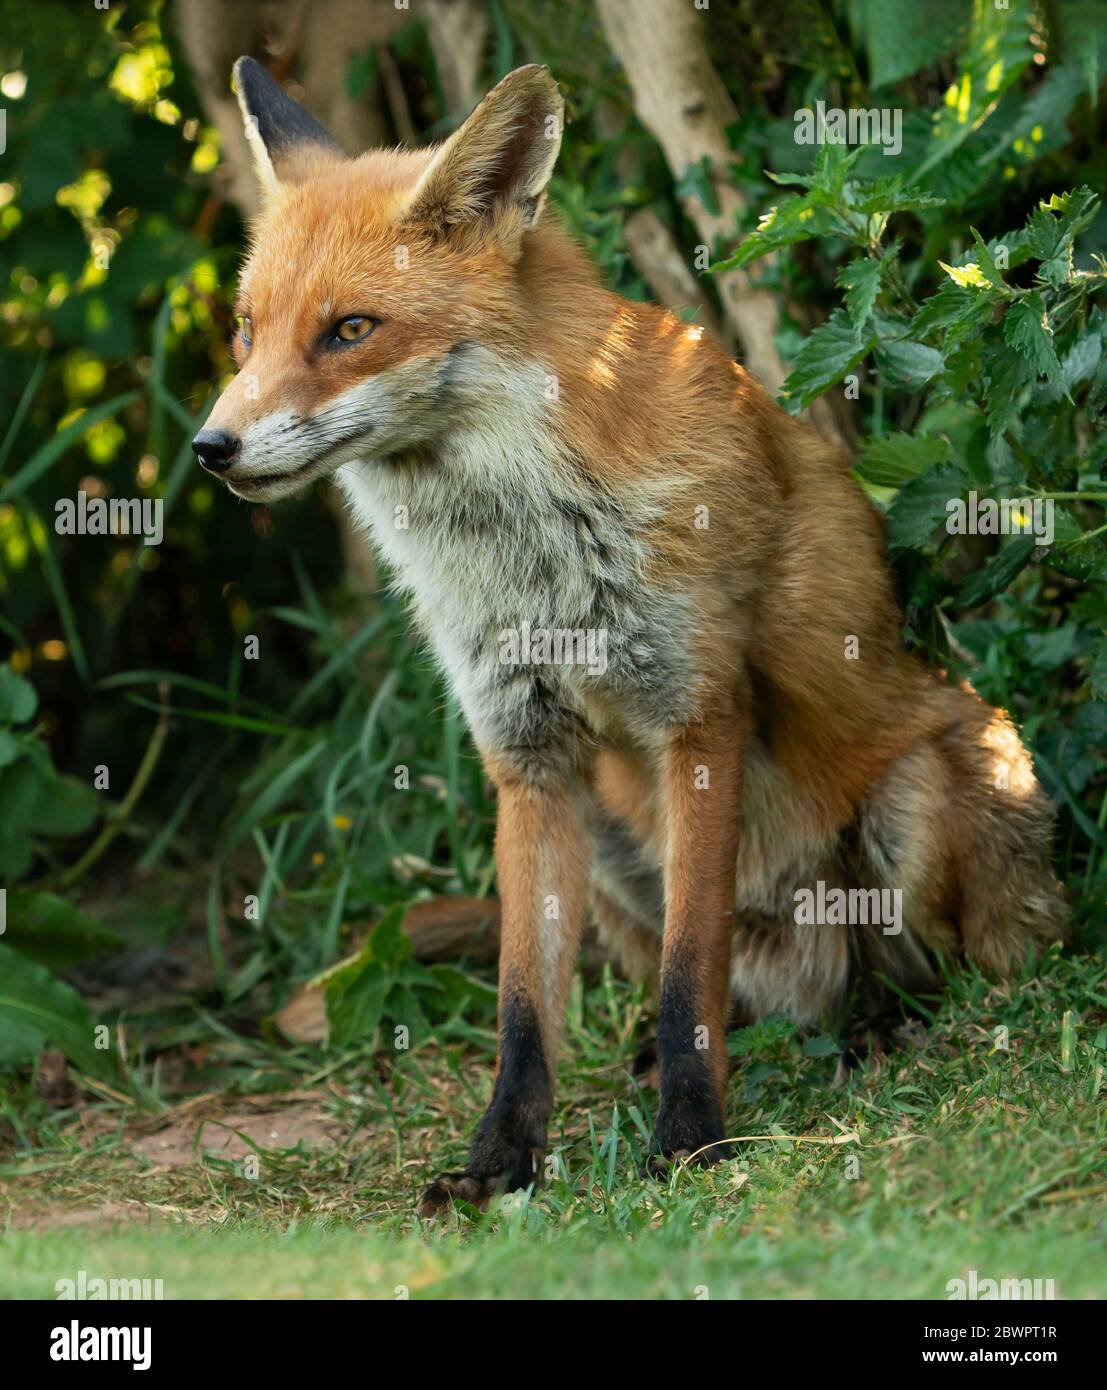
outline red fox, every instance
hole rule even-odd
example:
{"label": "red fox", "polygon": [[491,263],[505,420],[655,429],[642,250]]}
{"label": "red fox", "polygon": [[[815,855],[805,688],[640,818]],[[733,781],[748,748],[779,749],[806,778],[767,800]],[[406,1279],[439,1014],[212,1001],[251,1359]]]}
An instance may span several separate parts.
{"label": "red fox", "polygon": [[498,796],[496,859],[502,907],[498,1059],[493,1092],[463,1172],[441,1175],[422,1195],[424,1215],[536,1182],[545,1145],[565,1002],[587,914],[624,967],[658,981],[656,1162],[723,1156],[728,1025],[783,1010],[801,1023],[881,1004],[883,977],[908,993],[933,988],[941,955],[1001,976],[1065,933],[1066,904],[1050,869],[1051,811],[1011,721],[904,650],[878,513],[850,477],[848,460],[781,407],[703,331],[658,308],[607,293],[584,253],[543,208],[562,133],[562,97],[544,66],[510,72],[443,145],[414,151],[375,151],[353,159],[250,58],[240,59],[234,77],[265,192],[240,285],[235,377],[193,443],[201,464],[242,498],[270,501],[332,473],[395,571],[462,707]]}

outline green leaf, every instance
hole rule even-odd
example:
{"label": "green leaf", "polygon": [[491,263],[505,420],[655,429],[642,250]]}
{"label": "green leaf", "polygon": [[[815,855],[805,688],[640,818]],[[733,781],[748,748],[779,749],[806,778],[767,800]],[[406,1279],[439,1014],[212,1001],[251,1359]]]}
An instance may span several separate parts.
{"label": "green leaf", "polygon": [[857,472],[868,482],[878,486],[899,488],[912,479],[919,476],[935,465],[950,461],[951,453],[949,443],[941,437],[895,433],[888,436],[867,441],[857,461]]}
{"label": "green leaf", "polygon": [[[826,141],[818,146],[813,174],[809,175],[794,173],[769,173],[770,179],[781,185],[795,185],[808,189],[812,197],[811,205],[832,208],[840,203],[845,192],[847,178],[863,152],[860,148],[851,150],[844,144]],[[795,114],[796,131],[801,121],[813,121],[814,113],[808,108]]]}
{"label": "green leaf", "polygon": [[832,223],[826,211],[811,194],[800,197],[792,197],[771,208],[761,217],[755,230],[744,240],[730,257],[711,266],[712,274],[742,267],[756,259],[784,246],[811,239],[828,231]]}
{"label": "green leaf", "polygon": [[967,577],[957,591],[956,602],[959,607],[969,609],[980,606],[1007,589],[1014,579],[1029,562],[1035,550],[1036,543],[1034,536],[1019,536],[1012,539],[979,570]]}
{"label": "green leaf", "polygon": [[880,289],[882,260],[864,256],[851,261],[839,269],[836,278],[836,283],[845,290],[845,306],[851,322],[858,333],[862,332],[870,317]]}
{"label": "green leaf", "polygon": [[1025,237],[1034,255],[1041,261],[1040,275],[1055,288],[1065,284],[1072,272],[1072,248],[1075,237],[1090,225],[1099,210],[1099,199],[1087,185],[1040,202],[1025,226]]}
{"label": "green leaf", "polygon": [[95,954],[118,949],[123,941],[75,905],[50,892],[16,888],[8,890],[6,943],[22,952],[27,957],[53,969],[60,969]]}
{"label": "green leaf", "polygon": [[54,774],[40,780],[37,796],[28,816],[27,825],[30,830],[51,835],[65,836],[84,833],[94,824],[100,812],[100,802],[96,792],[76,778]]}
{"label": "green leaf", "polygon": [[382,1021],[386,1002],[393,983],[388,973],[367,963],[356,979],[340,986],[328,987],[326,1002],[331,1041],[337,1046],[343,1047],[371,1037]]}
{"label": "green leaf", "polygon": [[880,341],[876,349],[877,362],[890,379],[897,383],[915,388],[923,386],[941,371],[943,366],[942,354],[936,349],[913,340],[905,339]]}
{"label": "green leaf", "polygon": [[1002,326],[1004,341],[1024,357],[1038,374],[1046,377],[1060,389],[1065,390],[1061,366],[1054,347],[1052,333],[1048,326],[1046,308],[1040,292],[1031,292],[1010,306],[1004,315]]}
{"label": "green leaf", "polygon": [[73,778],[57,776],[42,751],[37,755],[18,760],[0,771],[0,838],[15,839],[37,832],[54,835],[82,834],[94,822],[99,811],[99,799],[91,789]]}
{"label": "green leaf", "polygon": [[[23,758],[0,771],[0,864],[24,861],[23,849],[17,851],[16,846],[26,846],[29,829],[28,822],[38,797],[43,778],[40,768],[32,758]],[[6,869],[7,876],[14,878],[20,875],[10,867]]]}
{"label": "green leaf", "polygon": [[1039,669],[1053,671],[1067,664],[1079,654],[1082,642],[1082,634],[1074,623],[1062,623],[1060,627],[1027,633],[1024,642],[1027,658],[1031,665]]}
{"label": "green leaf", "polygon": [[952,15],[948,0],[914,0],[910,6],[896,6],[872,0],[862,10],[872,87],[881,87],[898,81],[930,66],[952,49],[960,38],[959,30],[965,27],[964,14]]}
{"label": "green leaf", "polygon": [[893,174],[879,176],[868,187],[862,196],[852,198],[851,205],[855,211],[868,215],[889,214],[904,211],[918,211],[943,206],[946,201],[916,186],[906,184],[902,175]]}
{"label": "green leaf", "polygon": [[893,503],[888,515],[887,537],[889,546],[894,549],[920,548],[927,543],[939,525],[948,520],[950,502],[964,496],[971,482],[964,469],[956,463],[940,465],[907,483],[900,491]]}
{"label": "green leaf", "polygon": [[1004,278],[995,261],[993,254],[975,227],[969,227],[976,247],[978,265],[981,272],[991,286],[1002,291],[1007,291],[1008,287]]}
{"label": "green leaf", "polygon": [[1054,533],[1053,541],[1048,551],[1048,564],[1051,569],[1077,579],[1082,583],[1107,584],[1107,547],[1100,536],[1086,533],[1075,513],[1068,507],[1056,502],[1053,506]]}
{"label": "green leaf", "polygon": [[1107,633],[1099,640],[1091,655],[1088,667],[1088,676],[1090,689],[1093,696],[1098,699],[1107,700]]}
{"label": "green leaf", "polygon": [[37,693],[31,683],[20,676],[7,664],[0,666],[0,721],[18,724],[26,723],[33,717],[38,705]]}
{"label": "green leaf", "polygon": [[[324,985],[332,1041],[338,1046],[345,1046],[371,1036],[386,1015],[393,992],[401,986],[439,987],[429,970],[411,961],[411,942],[403,931],[405,904],[394,904],[375,926],[358,954],[321,975],[313,982]],[[403,988],[403,1015],[397,1021],[410,1024],[417,1021],[418,1007],[408,988]]]}
{"label": "green leaf", "polygon": [[0,879],[14,882],[22,878],[30,868],[34,858],[28,837],[20,832],[0,831]]}
{"label": "green leaf", "polygon": [[912,170],[911,177],[918,180],[937,166],[944,165],[989,117],[1004,94],[1017,81],[1032,59],[1031,32],[1027,13],[1016,7],[997,9],[994,4],[979,0],[971,9],[971,20],[967,39],[959,56],[956,74],[944,102],[935,112],[929,140],[921,162]]}
{"label": "green leaf", "polygon": [[944,280],[935,293],[922,304],[911,323],[909,332],[912,339],[920,340],[931,332],[944,329],[943,346],[947,353],[951,340],[959,340],[964,330],[974,327],[991,316],[993,301],[987,296],[961,286],[954,280]]}
{"label": "green leaf", "polygon": [[79,1070],[104,1079],[112,1078],[115,1071],[109,1052],[95,1048],[94,1021],[81,997],[68,985],[55,978],[45,966],[29,959],[8,945],[0,943],[0,1067],[26,1065],[48,1046],[58,1048]]}
{"label": "green leaf", "polygon": [[494,1015],[498,994],[494,985],[455,966],[443,963],[429,965],[429,971],[442,991],[443,1003],[450,1008],[464,1006],[471,1011],[487,1010]]}
{"label": "green leaf", "polygon": [[793,370],[784,384],[782,395],[787,400],[789,408],[797,411],[805,408],[824,391],[851,371],[871,349],[876,340],[872,332],[859,336],[843,309],[836,309],[827,321],[811,333],[796,356]]}
{"label": "green leaf", "polygon": [[1001,436],[1018,418],[1022,393],[1033,378],[1032,366],[1025,357],[1016,353],[1000,354],[993,349],[988,356],[984,370],[986,386],[985,399],[988,422],[993,437]]}
{"label": "green leaf", "polygon": [[22,740],[6,730],[0,729],[0,770],[9,765],[24,754],[25,745]]}
{"label": "green leaf", "polygon": [[1062,362],[1062,372],[1065,389],[1071,394],[1072,389],[1094,375],[1103,357],[1103,342],[1098,332],[1089,332],[1077,340],[1066,355]]}

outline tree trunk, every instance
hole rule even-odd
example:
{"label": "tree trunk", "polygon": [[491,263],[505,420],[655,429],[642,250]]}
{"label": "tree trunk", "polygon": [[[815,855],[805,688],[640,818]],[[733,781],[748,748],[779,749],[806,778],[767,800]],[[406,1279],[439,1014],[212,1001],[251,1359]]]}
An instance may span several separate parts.
{"label": "tree trunk", "polygon": [[439,75],[453,121],[459,122],[475,105],[481,94],[480,79],[490,26],[487,5],[481,0],[424,0],[422,12]]}
{"label": "tree trunk", "polygon": [[[705,14],[687,0],[595,0],[609,43],[628,77],[638,117],[660,144],[674,179],[680,180],[690,167],[706,164],[718,210],[713,212],[694,192],[682,198],[684,210],[712,255],[718,240],[725,244],[734,239],[738,217],[747,204],[729,174],[734,155],[724,134],[738,113],[707,52],[701,23]],[[778,311],[772,294],[754,287],[744,269],[715,276],[728,330],[752,372],[770,394],[777,396],[785,378],[784,367],[774,342]],[[845,447],[846,441],[828,401],[817,401],[812,408],[812,423],[833,443]]]}
{"label": "tree trunk", "polygon": [[[733,184],[728,168],[734,156],[726,141],[725,128],[737,119],[737,112],[708,55],[701,30],[702,13],[686,0],[639,0],[632,6],[621,0],[596,0],[611,47],[628,76],[638,117],[659,142],[674,177],[680,179],[689,167],[706,163],[719,211],[713,211],[694,193],[682,198],[685,211],[712,254],[717,241],[732,239],[745,201]],[[753,288],[745,271],[732,271],[715,277],[725,314],[750,368],[769,392],[776,394],[784,381],[784,369],[773,339],[777,320],[776,304],[769,293]]]}

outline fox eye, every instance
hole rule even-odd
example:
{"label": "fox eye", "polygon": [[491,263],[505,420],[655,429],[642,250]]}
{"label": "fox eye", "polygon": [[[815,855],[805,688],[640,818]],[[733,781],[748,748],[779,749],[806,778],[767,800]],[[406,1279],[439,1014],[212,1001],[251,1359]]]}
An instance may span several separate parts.
{"label": "fox eye", "polygon": [[368,336],[380,321],[367,316],[348,316],[338,321],[332,331],[332,341],[344,343],[350,343],[358,341]]}
{"label": "fox eye", "polygon": [[238,315],[238,324],[242,340],[244,346],[248,348],[252,346],[252,321],[250,317],[246,315]]}

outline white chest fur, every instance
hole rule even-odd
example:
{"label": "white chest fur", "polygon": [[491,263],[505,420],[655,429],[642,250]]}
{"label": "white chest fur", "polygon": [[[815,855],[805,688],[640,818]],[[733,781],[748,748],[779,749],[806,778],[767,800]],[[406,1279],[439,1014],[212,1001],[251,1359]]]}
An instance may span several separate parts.
{"label": "white chest fur", "polygon": [[481,746],[498,750],[555,745],[582,723],[595,726],[597,708],[616,708],[627,732],[645,737],[679,716],[690,700],[687,602],[678,592],[666,592],[649,579],[648,507],[612,495],[566,454],[544,410],[539,368],[500,375],[495,407],[465,411],[465,424],[448,432],[429,458],[371,460],[347,465],[338,473],[349,503],[395,571],[397,584],[411,595],[417,622],[428,636]]}

